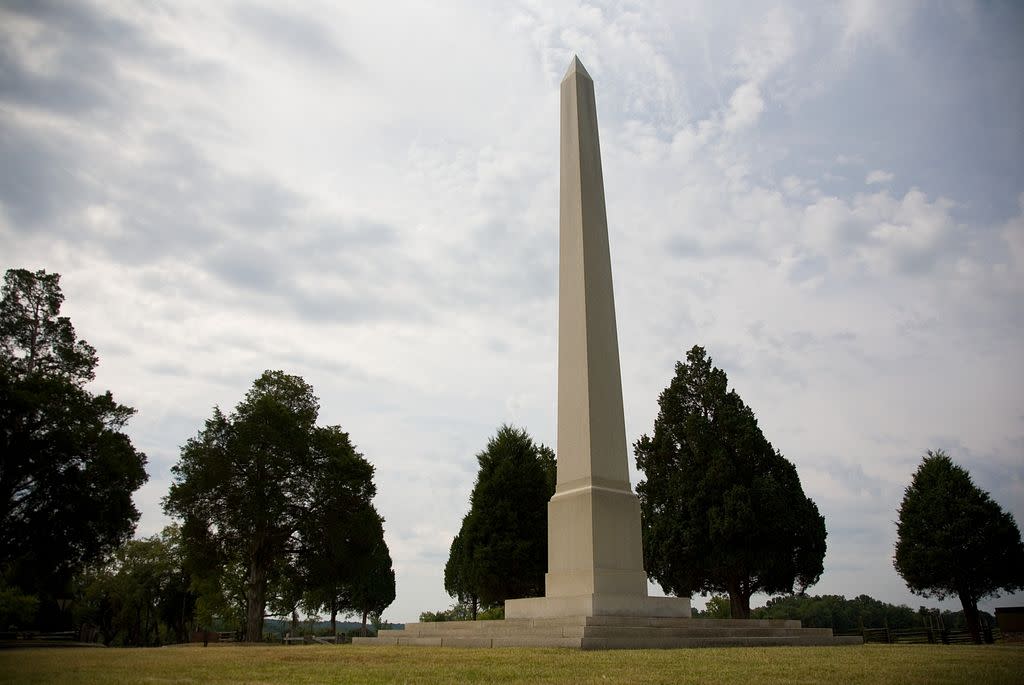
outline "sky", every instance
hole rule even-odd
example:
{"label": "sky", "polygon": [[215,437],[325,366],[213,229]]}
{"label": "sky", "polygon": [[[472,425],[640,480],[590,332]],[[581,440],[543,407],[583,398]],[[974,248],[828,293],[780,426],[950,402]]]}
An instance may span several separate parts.
{"label": "sky", "polygon": [[[558,223],[558,87],[574,53],[596,82],[628,443],[653,430],[658,396],[691,346],[702,345],[756,415],[767,438],[797,467],[804,489],[824,514],[829,535],[824,575],[809,592],[941,606],[910,594],[892,566],[897,507],[925,450],[943,449],[1024,524],[1024,131],[1024,9],[1016,2],[400,2],[67,2],[0,0],[0,266],[61,273],[64,310],[101,359],[93,386],[138,410],[126,431],[148,458],[149,481],[136,493],[140,536],[156,534],[168,521],[160,508],[181,448],[218,406],[230,411],[265,368],[301,375],[321,398],[320,424],[340,424],[376,469],[377,498],[397,576],[397,598],[384,618],[404,622],[449,606],[442,571],[476,476],[476,456],[503,422],[523,426],[538,441],[555,447]],[[1021,595],[982,602],[982,608],[1021,603]]]}

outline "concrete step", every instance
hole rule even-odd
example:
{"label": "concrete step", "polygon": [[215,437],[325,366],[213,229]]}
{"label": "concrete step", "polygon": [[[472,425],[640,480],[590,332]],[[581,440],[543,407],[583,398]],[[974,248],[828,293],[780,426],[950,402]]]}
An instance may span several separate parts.
{"label": "concrete step", "polygon": [[505,637],[461,636],[352,638],[355,645],[383,645],[482,648],[521,647],[546,647],[596,650],[603,649],[655,649],[721,647],[810,646],[862,645],[860,637],[837,637],[822,635],[766,636],[752,636],[720,635],[712,637],[668,637],[648,636],[616,637],[560,637],[528,635]]}
{"label": "concrete step", "polygon": [[615,616],[590,616],[581,618],[587,626],[602,625],[630,626],[669,627],[683,627],[717,629],[723,629],[749,627],[766,628],[781,628],[796,629],[801,628],[801,622],[797,620],[771,619],[708,619],[686,618],[638,617]]}
{"label": "concrete step", "polygon": [[741,619],[705,619],[609,616],[573,616],[571,617],[524,619],[512,619],[481,621],[464,621],[411,623],[405,624],[405,631],[409,634],[420,634],[426,631],[443,634],[468,632],[475,633],[509,627],[517,629],[545,629],[568,626],[606,626],[703,629],[711,630],[756,628],[763,629],[800,629],[801,625],[799,620]]}
{"label": "concrete step", "polygon": [[353,645],[389,645],[478,648],[529,647],[582,648],[583,637],[563,637],[527,635],[498,637],[482,636],[406,637],[353,638]]}
{"label": "concrete step", "polygon": [[453,628],[442,623],[435,624],[439,627],[427,626],[421,626],[411,629],[388,631],[380,631],[379,636],[384,637],[405,638],[428,637],[463,637],[467,638],[490,637],[511,637],[523,635],[535,635],[545,637],[582,637],[586,629],[583,625],[517,626],[503,625],[501,621],[487,621],[475,626]]}
{"label": "concrete step", "polygon": [[411,623],[399,630],[382,630],[376,638],[353,638],[353,644],[376,645],[408,645],[458,647],[563,647],[590,649],[621,649],[801,645],[830,645],[863,644],[860,637],[834,637],[830,628],[801,628],[798,620],[692,619],[645,617],[595,616],[575,616],[557,618],[425,623]]}
{"label": "concrete step", "polygon": [[658,638],[690,638],[731,636],[740,637],[831,637],[832,629],[820,628],[765,627],[747,624],[731,627],[704,624],[700,622],[675,626],[569,625],[540,625],[532,626],[510,625],[500,621],[486,621],[468,625],[453,626],[449,623],[421,624],[401,630],[385,630],[380,632],[380,637],[397,638],[437,638],[456,637],[475,638],[516,637],[527,635],[541,637],[602,637],[631,639],[636,636],[646,636]]}
{"label": "concrete step", "polygon": [[620,638],[631,639],[635,637],[670,638],[703,638],[732,637],[778,637],[782,638],[803,637],[832,637],[832,630],[827,628],[770,628],[747,626],[732,628],[684,627],[634,627],[612,626],[587,626],[584,631],[584,637],[607,638]]}
{"label": "concrete step", "polygon": [[582,639],[581,649],[657,649],[725,647],[805,646],[833,646],[862,644],[862,640],[858,637],[808,636],[773,637],[758,637],[724,636],[673,638],[655,637],[614,638],[588,637]]}

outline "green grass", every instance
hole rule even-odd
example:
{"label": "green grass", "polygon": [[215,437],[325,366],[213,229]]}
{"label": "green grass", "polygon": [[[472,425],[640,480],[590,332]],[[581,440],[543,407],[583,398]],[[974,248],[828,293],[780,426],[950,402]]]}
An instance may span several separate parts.
{"label": "green grass", "polygon": [[1024,679],[1024,646],[867,645],[859,647],[795,647],[587,652],[543,649],[458,649],[311,645],[307,646],[220,646],[208,648],[197,646],[144,649],[33,649],[0,651],[0,683],[82,683],[213,684],[426,683],[480,682],[599,683],[822,683],[888,683],[933,685],[939,683],[1021,683]]}

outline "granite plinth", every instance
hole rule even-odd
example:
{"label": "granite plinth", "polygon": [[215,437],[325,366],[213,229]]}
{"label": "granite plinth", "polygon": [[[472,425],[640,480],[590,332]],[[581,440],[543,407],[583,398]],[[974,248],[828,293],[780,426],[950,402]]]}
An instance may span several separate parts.
{"label": "granite plinth", "polygon": [[552,618],[508,618],[504,620],[427,623],[412,623],[400,630],[383,630],[374,638],[353,638],[353,644],[483,648],[520,647],[553,647],[579,649],[623,649],[767,646],[830,646],[863,644],[860,636],[834,636],[828,628],[802,628],[798,620],[776,620],[704,619],[615,616],[576,616]]}

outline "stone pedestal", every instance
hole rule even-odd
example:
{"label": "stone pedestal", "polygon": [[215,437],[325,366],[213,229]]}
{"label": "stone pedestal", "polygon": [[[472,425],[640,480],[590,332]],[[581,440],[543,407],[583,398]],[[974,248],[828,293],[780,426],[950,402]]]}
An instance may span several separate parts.
{"label": "stone pedestal", "polygon": [[861,637],[835,637],[829,628],[803,628],[797,620],[754,620],[603,616],[568,616],[568,617],[427,623],[412,623],[399,630],[383,630],[374,638],[353,638],[353,644],[491,648],[510,647],[557,647],[581,649],[632,649],[759,646],[831,646],[863,644]]}

